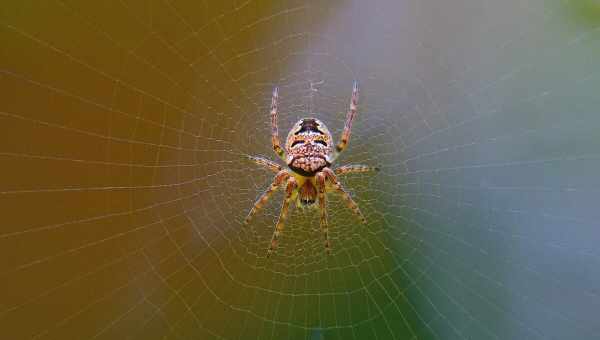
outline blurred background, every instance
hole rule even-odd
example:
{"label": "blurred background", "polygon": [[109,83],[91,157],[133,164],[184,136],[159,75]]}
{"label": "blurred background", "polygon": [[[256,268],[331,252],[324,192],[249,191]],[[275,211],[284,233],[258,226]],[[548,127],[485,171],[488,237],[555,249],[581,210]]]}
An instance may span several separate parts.
{"label": "blurred background", "polygon": [[[4,1],[0,14],[0,339],[599,339],[600,250],[600,210],[597,205],[600,188],[600,2],[596,0],[566,1],[428,1],[226,1],[152,0],[94,1]],[[363,226],[333,194],[329,214],[333,253],[326,256],[316,213],[293,208],[275,255],[265,258],[283,195],[278,192],[247,227],[241,224],[253,203],[270,182],[273,174],[247,161],[247,154],[276,159],[270,144],[269,107],[272,87],[280,86],[280,133],[284,136],[295,121],[306,116],[318,117],[339,137],[355,79],[360,83],[360,104],[349,147],[338,161],[380,166],[378,174],[348,175],[341,179],[369,220]]]}

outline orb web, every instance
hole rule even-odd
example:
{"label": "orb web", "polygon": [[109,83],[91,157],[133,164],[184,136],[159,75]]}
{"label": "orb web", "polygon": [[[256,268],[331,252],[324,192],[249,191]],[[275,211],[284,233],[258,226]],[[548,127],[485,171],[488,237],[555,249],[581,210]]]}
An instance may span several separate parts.
{"label": "orb web", "polygon": [[[270,4],[254,1],[215,2],[171,1],[84,3],[58,0],[41,4],[17,1],[0,10],[0,34],[6,43],[0,51],[0,125],[2,130],[0,195],[2,215],[0,277],[0,334],[5,338],[328,339],[592,339],[600,335],[594,317],[600,303],[595,199],[599,188],[597,139],[598,34],[597,5],[594,1],[474,2],[386,1],[325,4],[289,0]],[[379,173],[346,175],[340,178],[369,221],[363,226],[339,198],[331,194],[328,208],[332,255],[326,255],[317,212],[292,207],[276,253],[265,257],[283,199],[279,190],[247,226],[241,224],[257,197],[269,186],[274,174],[246,160],[249,154],[276,160],[270,141],[269,109],[272,87],[279,86],[279,129],[282,140],[294,122],[309,115],[324,121],[337,141],[341,134],[354,80],[359,82],[360,102],[349,145],[335,164],[365,164],[382,168]]]}

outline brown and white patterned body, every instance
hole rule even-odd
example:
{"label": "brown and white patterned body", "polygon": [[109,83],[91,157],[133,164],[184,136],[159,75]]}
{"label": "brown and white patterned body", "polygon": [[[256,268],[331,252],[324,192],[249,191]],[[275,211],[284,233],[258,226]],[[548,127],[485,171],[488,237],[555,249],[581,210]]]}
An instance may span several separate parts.
{"label": "brown and white patterned body", "polygon": [[330,168],[338,154],[344,150],[348,143],[353,120],[357,112],[358,92],[358,87],[355,81],[343,132],[339,143],[334,146],[332,137],[326,126],[319,120],[315,118],[304,118],[298,121],[291,129],[286,139],[285,150],[280,145],[278,130],[277,117],[278,89],[274,88],[271,106],[271,137],[273,149],[280,158],[284,160],[290,171],[284,169],[276,163],[260,157],[249,157],[252,161],[276,173],[273,183],[258,199],[246,218],[245,223],[249,223],[253,215],[264,205],[275,190],[285,185],[285,195],[269,250],[269,254],[276,248],[278,238],[283,229],[284,223],[287,216],[290,203],[294,202],[301,206],[313,206],[317,200],[320,213],[320,222],[325,238],[325,247],[328,253],[330,248],[326,208],[326,192],[331,191],[339,193],[346,202],[347,206],[358,216],[362,223],[367,223],[358,206],[337,179],[337,175],[374,171],[378,168],[362,165],[345,165],[334,170]]}
{"label": "brown and white patterned body", "polygon": [[320,120],[313,118],[305,118],[298,121],[289,132],[285,146],[287,154],[286,162],[288,166],[296,175],[296,179],[299,183],[298,196],[298,200],[302,205],[306,206],[314,204],[317,198],[316,180],[314,177],[318,172],[331,165],[332,147],[332,138],[326,126]]}

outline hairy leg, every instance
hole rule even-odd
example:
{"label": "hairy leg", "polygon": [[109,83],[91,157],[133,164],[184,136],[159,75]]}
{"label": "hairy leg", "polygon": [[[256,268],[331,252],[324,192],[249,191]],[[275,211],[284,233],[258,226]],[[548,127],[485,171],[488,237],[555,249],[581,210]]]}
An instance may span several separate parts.
{"label": "hairy leg", "polygon": [[324,172],[320,172],[315,175],[317,185],[318,195],[320,214],[320,224],[325,240],[325,246],[327,253],[330,253],[330,243],[328,235],[327,211],[326,208],[326,176]]}
{"label": "hairy leg", "polygon": [[248,156],[248,157],[251,161],[268,169],[276,173],[277,173],[282,170],[282,167],[276,163],[270,160],[266,159],[262,157],[254,156]]}
{"label": "hairy leg", "polygon": [[291,201],[294,191],[297,190],[297,183],[294,177],[288,177],[285,195],[282,205],[280,213],[276,226],[275,230],[273,234],[270,247],[268,251],[269,256],[277,246],[278,238],[282,231],[284,227],[285,220],[287,216],[288,212],[289,205]]}
{"label": "hairy leg", "polygon": [[276,174],[272,183],[268,189],[264,192],[254,204],[252,208],[245,219],[244,224],[248,224],[257,211],[259,211],[268,200],[275,190],[286,180],[290,178],[290,174],[286,170],[281,170]]}
{"label": "hairy leg", "polygon": [[341,175],[353,173],[355,173],[376,172],[380,170],[378,167],[373,167],[365,165],[359,164],[354,164],[350,165],[346,165],[336,168],[334,171],[336,175]]}
{"label": "hairy leg", "polygon": [[285,153],[282,147],[281,148],[278,132],[278,125],[277,121],[278,115],[278,89],[276,86],[273,91],[272,97],[270,117],[271,117],[271,125],[272,145],[275,152],[281,159],[285,160]]}
{"label": "hairy leg", "polygon": [[358,96],[358,85],[356,80],[353,85],[353,89],[352,96],[350,103],[350,107],[347,113],[346,120],[343,132],[340,140],[336,147],[336,152],[340,153],[345,149],[349,141],[352,125],[352,123],[357,112]]}
{"label": "hairy leg", "polygon": [[366,224],[366,219],[360,210],[357,204],[351,197],[347,191],[346,191],[338,180],[335,174],[330,168],[325,168],[321,171],[326,174],[328,180],[336,191],[341,194],[342,197],[345,201],[349,209],[351,209],[356,216],[360,219],[362,223]]}

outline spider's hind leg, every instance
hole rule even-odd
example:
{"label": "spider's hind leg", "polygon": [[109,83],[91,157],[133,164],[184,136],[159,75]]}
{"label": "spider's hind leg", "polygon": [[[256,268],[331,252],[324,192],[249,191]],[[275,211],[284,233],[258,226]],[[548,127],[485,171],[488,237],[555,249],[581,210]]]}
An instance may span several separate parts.
{"label": "spider's hind leg", "polygon": [[271,122],[271,133],[272,145],[275,152],[282,160],[285,160],[285,152],[281,146],[279,138],[278,129],[278,121],[277,123],[278,115],[278,89],[279,88],[275,87],[272,94],[271,110],[270,114]]}
{"label": "spider's hind leg", "polygon": [[342,152],[346,148],[349,141],[352,127],[352,124],[356,114],[357,114],[358,96],[358,85],[356,80],[353,85],[352,98],[351,96],[350,106],[346,118],[344,129],[342,133],[341,139],[336,146],[336,153],[338,154]]}

